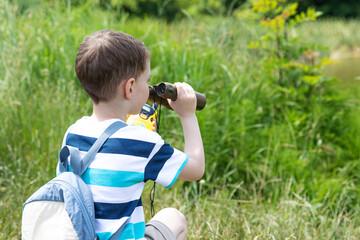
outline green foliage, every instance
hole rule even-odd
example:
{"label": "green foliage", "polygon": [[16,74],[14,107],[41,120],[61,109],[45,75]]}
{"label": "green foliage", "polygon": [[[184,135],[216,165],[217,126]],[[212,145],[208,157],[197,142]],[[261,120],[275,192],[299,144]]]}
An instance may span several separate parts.
{"label": "green foliage", "polygon": [[289,33],[299,24],[309,21],[315,20],[320,14],[313,9],[308,9],[306,13],[297,13],[297,2],[286,6],[286,0],[261,0],[253,3],[253,10],[261,16],[261,24],[268,31],[264,35],[260,37],[260,41],[252,42],[249,44],[249,48],[256,50],[260,49],[265,65],[264,71],[272,73],[274,69],[278,75],[269,74],[270,80],[275,82],[278,86],[279,92],[283,93],[288,100],[300,103],[304,102],[300,99],[304,97],[310,100],[314,95],[314,86],[319,91],[324,88],[324,83],[330,80],[321,74],[321,68],[331,61],[327,59],[319,61],[318,57],[317,46],[313,46],[300,42],[300,37],[292,37]]}
{"label": "green foliage", "polygon": [[297,3],[287,5],[285,0],[261,0],[253,3],[253,11],[257,13],[261,19],[261,25],[265,27],[266,33],[259,37],[259,41],[251,41],[247,48],[251,49],[260,57],[262,70],[267,74],[267,79],[274,87],[275,91],[274,95],[278,95],[279,105],[277,106],[279,111],[285,109],[298,116],[290,119],[292,125],[297,126],[302,122],[308,122],[312,116],[308,113],[318,104],[331,100],[331,93],[326,90],[327,83],[333,79],[322,74],[322,67],[332,62],[327,58],[319,59],[319,50],[322,46],[308,44],[304,42],[297,36],[293,37],[289,33],[293,32],[296,26],[307,21],[313,21],[321,14],[312,9],[308,9],[306,13],[297,13]]}
{"label": "green foliage", "polygon": [[[309,0],[303,0],[299,1],[299,9],[303,11],[310,7],[315,7],[324,13],[324,16],[329,17],[355,18],[359,16],[360,12],[360,2],[357,0],[348,0],[344,1],[336,0],[315,0],[317,1]],[[290,0],[293,1],[297,1],[295,0]]]}
{"label": "green foliage", "polygon": [[[171,21],[186,16],[196,16],[204,14],[217,15],[231,15],[234,10],[243,8],[247,4],[245,0],[182,0],[184,1],[176,0],[98,0],[100,6],[106,9],[110,8],[124,11],[137,16],[150,16],[159,17]],[[299,4],[300,9],[304,11],[310,7],[319,9],[323,12],[325,16],[350,17],[357,17],[360,11],[360,3],[356,0],[349,0],[345,2],[338,0],[334,0],[330,1],[326,0],[319,0],[315,1],[305,0],[301,0]],[[71,0],[72,4],[84,3],[87,0]],[[296,2],[296,0],[289,0],[292,2]]]}
{"label": "green foliage", "polygon": [[233,10],[239,7],[246,0],[224,0],[220,1],[214,0],[187,0],[183,1],[177,0],[129,0],[100,0],[99,3],[102,8],[115,10],[118,13],[125,12],[133,16],[144,17],[153,17],[165,19],[168,22],[185,17],[189,17],[201,15],[224,15],[231,14]]}
{"label": "green foliage", "polygon": [[[286,0],[260,0],[253,3],[253,11],[258,14],[265,32],[258,40],[250,42],[248,46],[260,60],[259,69],[264,72],[266,79],[273,89],[272,110],[275,117],[271,125],[277,131],[281,132],[277,125],[285,119],[289,127],[292,146],[299,152],[292,156],[298,162],[294,162],[295,170],[284,162],[279,164],[277,174],[283,175],[294,176],[297,181],[307,181],[314,178],[317,171],[335,171],[344,165],[338,164],[334,155],[343,144],[337,141],[335,136],[345,136],[347,125],[342,120],[351,118],[346,111],[345,99],[338,97],[336,92],[329,88],[329,83],[335,80],[324,75],[323,66],[333,63],[330,59],[320,57],[320,51],[324,48],[319,44],[310,44],[301,40],[301,35],[294,34],[297,26],[309,21],[315,21],[320,14],[313,9],[309,9],[305,12],[297,13],[297,3],[286,4]],[[333,198],[337,197],[336,191],[330,190],[330,186],[324,186],[324,191]],[[313,187],[319,188],[311,184],[306,186],[306,192],[312,192]],[[325,169],[321,167],[323,161],[327,161]],[[318,199],[323,199],[325,195],[320,194]],[[299,166],[300,161],[304,163]],[[290,170],[291,174],[286,173]]]}
{"label": "green foliage", "polygon": [[[233,18],[205,17],[199,20],[193,18],[171,23],[152,18],[136,19],[114,11],[99,9],[97,1],[12,1],[0,0],[0,48],[1,54],[0,77],[0,113],[1,117],[0,140],[0,239],[19,239],[22,204],[35,190],[54,176],[57,158],[63,135],[68,126],[81,116],[91,114],[91,102],[79,85],[74,72],[74,61],[77,49],[84,36],[101,29],[112,29],[127,32],[144,42],[151,53],[152,84],[162,81],[185,81],[207,96],[208,104],[205,109],[197,114],[203,138],[206,157],[206,173],[202,182],[191,183],[177,182],[175,188],[168,190],[157,188],[156,209],[175,205],[187,215],[189,226],[189,239],[262,239],[278,239],[295,238],[327,239],[338,238],[353,239],[359,236],[360,124],[359,92],[355,84],[346,87],[342,82],[322,83],[315,73],[322,65],[320,56],[330,50],[318,47],[319,42],[335,47],[347,43],[356,44],[358,22],[309,22],[287,28],[288,40],[281,40],[290,46],[283,46],[283,59],[276,57],[276,50],[262,50],[260,45],[277,46],[273,39],[261,40],[262,36],[275,32],[257,24],[248,24]],[[181,125],[175,113],[163,109],[160,133],[164,139],[179,149],[183,147]],[[320,53],[313,62],[305,62],[306,50]],[[280,86],[279,75],[280,66],[287,77]],[[248,44],[256,39],[258,43],[256,50],[247,48]],[[312,44],[301,43],[300,37],[307,38]],[[144,200],[145,211],[149,210],[145,191]],[[312,85],[311,98],[305,94]],[[300,36],[295,42],[293,35]],[[331,43],[328,36],[334,39]]]}

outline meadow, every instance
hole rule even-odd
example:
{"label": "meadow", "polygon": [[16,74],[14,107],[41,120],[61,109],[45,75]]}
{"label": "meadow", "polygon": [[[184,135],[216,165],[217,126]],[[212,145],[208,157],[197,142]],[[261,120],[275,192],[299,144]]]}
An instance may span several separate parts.
{"label": "meadow", "polygon": [[[125,14],[103,11],[89,3],[75,7],[58,1],[22,6],[4,0],[0,0],[0,50],[1,54],[0,77],[0,182],[0,239],[20,239],[22,204],[35,190],[55,176],[58,152],[67,127],[82,116],[91,114],[92,104],[76,79],[74,64],[77,48],[85,36],[100,29],[112,29],[129,33],[145,43],[152,55],[151,62],[152,75],[150,83],[185,81],[207,96],[207,106],[197,114],[202,133],[206,157],[206,172],[202,181],[191,183],[179,181],[170,189],[156,188],[155,210],[170,206],[177,207],[187,216],[189,231],[188,239],[358,239],[360,235],[360,184],[360,83],[357,79],[332,81],[324,87],[312,104],[305,107],[296,103],[284,100],[269,79],[272,73],[261,71],[263,62],[247,47],[250,41],[258,39],[263,30],[255,23],[228,17],[190,17],[170,24],[156,19],[134,19]],[[342,47],[353,49],[360,46],[359,20],[320,20],[304,24],[291,31],[318,50],[322,57]],[[179,149],[183,148],[181,125],[175,113],[163,108],[160,133],[166,141]],[[149,195],[151,184],[147,184],[143,197],[146,219],[150,220]]]}

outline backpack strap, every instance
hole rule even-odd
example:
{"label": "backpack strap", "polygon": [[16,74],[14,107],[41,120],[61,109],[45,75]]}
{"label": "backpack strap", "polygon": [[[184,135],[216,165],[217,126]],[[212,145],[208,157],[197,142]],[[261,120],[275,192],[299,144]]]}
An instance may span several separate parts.
{"label": "backpack strap", "polygon": [[70,146],[66,146],[66,144],[61,150],[59,154],[59,163],[58,165],[59,169],[58,169],[60,173],[63,173],[68,171],[68,164],[67,159],[70,155],[70,159],[72,159],[72,161],[76,161],[77,162],[81,161],[80,158],[80,153],[78,148]]}
{"label": "backpack strap", "polygon": [[110,136],[123,127],[128,125],[121,121],[116,121],[109,126],[105,130],[95,142],[86,154],[82,160],[80,157],[79,149],[74,147],[68,146],[64,146],[61,150],[59,154],[59,158],[60,162],[59,167],[60,172],[67,172],[67,159],[69,155],[71,159],[70,165],[74,173],[80,176],[84,173],[91,163],[94,160],[95,156],[102,146]]}
{"label": "backpack strap", "polygon": [[109,239],[110,240],[115,240],[119,239],[120,236],[126,226],[129,222],[130,220],[130,216],[121,226]]}
{"label": "backpack strap", "polygon": [[[80,154],[79,149],[71,146],[64,146],[61,150],[59,154],[59,159],[60,163],[59,165],[59,169],[61,173],[67,171],[67,159],[70,155],[71,162],[70,160],[70,165],[74,173],[80,176],[84,173],[91,163],[94,160],[95,156],[102,146],[110,136],[123,127],[128,125],[121,121],[116,121],[109,126],[100,136],[95,142],[86,154],[83,159],[80,158]],[[120,235],[130,220],[130,218],[128,218],[112,236],[109,240],[113,240],[118,239]]]}

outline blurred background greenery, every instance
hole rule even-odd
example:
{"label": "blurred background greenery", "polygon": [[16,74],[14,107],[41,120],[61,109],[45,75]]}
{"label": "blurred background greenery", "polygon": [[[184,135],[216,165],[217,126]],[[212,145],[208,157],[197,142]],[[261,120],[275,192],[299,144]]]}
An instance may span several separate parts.
{"label": "blurred background greenery", "polygon": [[[250,6],[252,2],[256,2],[256,0],[177,0],[89,0],[68,0],[62,2],[75,7],[83,5],[92,2],[102,9],[120,14],[121,13],[126,13],[132,16],[143,17],[152,17],[164,19],[167,21],[171,21],[178,20],[187,16],[192,15],[228,16],[233,15],[245,8]],[[346,0],[342,1],[338,0],[303,0],[299,1],[293,0],[289,0],[289,2],[299,2],[299,11],[304,11],[310,7],[315,8],[319,11],[323,12],[323,18],[331,17],[346,18],[354,18],[359,16],[360,12],[360,3],[356,0]],[[26,11],[26,9],[52,1],[44,0],[10,0],[10,2],[18,6],[20,12]]]}
{"label": "blurred background greenery", "polygon": [[[144,42],[151,52],[152,84],[163,81],[171,82],[185,81],[207,96],[208,104],[204,110],[197,113],[204,143],[207,165],[203,181],[193,183],[179,182],[169,190],[157,189],[156,210],[168,206],[175,206],[186,214],[189,225],[189,239],[358,239],[360,235],[359,219],[360,175],[360,60],[359,1],[299,1],[295,12],[291,12],[294,1],[234,1],[196,0],[191,1],[119,0],[77,0],[57,1],[35,0],[0,0],[0,48],[1,54],[0,77],[0,143],[0,206],[1,212],[0,239],[20,239],[22,203],[38,188],[54,176],[58,153],[64,133],[69,125],[82,116],[91,114],[91,103],[78,82],[74,70],[74,61],[79,44],[86,35],[101,29],[112,29],[129,33]],[[175,113],[163,109],[160,133],[166,141],[181,149],[183,145],[181,125]],[[149,220],[148,195],[150,186],[146,186],[143,203]],[[277,7],[264,11],[275,2]],[[316,11],[307,11],[314,6]]]}

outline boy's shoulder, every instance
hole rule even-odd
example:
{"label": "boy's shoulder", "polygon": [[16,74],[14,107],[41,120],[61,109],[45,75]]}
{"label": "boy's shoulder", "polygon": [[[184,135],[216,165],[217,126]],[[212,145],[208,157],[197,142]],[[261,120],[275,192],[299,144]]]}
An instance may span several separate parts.
{"label": "boy's shoulder", "polygon": [[[118,119],[110,119],[99,122],[88,116],[84,116],[78,120],[72,125],[68,129],[67,133],[85,136],[94,138],[98,138],[105,130],[109,126],[116,121],[122,121]],[[123,128],[122,128],[112,135],[110,138],[122,138],[147,142],[157,143],[158,142],[163,141],[161,137],[158,133],[151,131],[142,126],[137,126],[129,125]]]}

